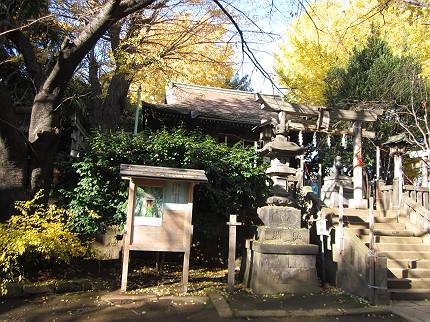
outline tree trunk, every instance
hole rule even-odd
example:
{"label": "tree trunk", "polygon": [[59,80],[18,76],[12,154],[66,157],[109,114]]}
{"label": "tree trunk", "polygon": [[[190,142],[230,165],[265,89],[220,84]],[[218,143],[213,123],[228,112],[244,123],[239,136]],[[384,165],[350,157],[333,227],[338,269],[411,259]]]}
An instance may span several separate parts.
{"label": "tree trunk", "polygon": [[102,117],[100,118],[102,121],[105,129],[118,129],[119,125],[120,117],[125,107],[125,103],[130,83],[125,73],[118,73],[114,74],[109,85],[108,94],[103,104],[101,109]]}
{"label": "tree trunk", "polygon": [[26,176],[27,174],[27,148],[25,135],[19,130],[13,105],[8,91],[4,88],[0,88],[1,114],[0,125],[0,223],[9,218],[13,211],[14,200],[26,198],[27,192],[26,188],[27,184]]}
{"label": "tree trunk", "polygon": [[[110,81],[109,86],[105,100],[102,103],[98,97],[91,100],[95,101],[92,107],[90,119],[93,127],[105,130],[114,130],[119,128],[119,123],[122,112],[125,107],[125,102],[132,78],[126,73],[120,71],[121,61],[117,54],[120,49],[120,44],[121,40],[120,36],[121,30],[121,23],[115,23],[110,27],[109,32],[111,43],[111,48],[114,55],[116,65],[116,69]],[[101,87],[98,78],[98,65],[93,53],[90,54],[89,75],[92,93],[98,96],[101,94]]]}
{"label": "tree trunk", "polygon": [[113,24],[122,18],[136,11],[146,7],[156,2],[155,0],[110,0],[103,8],[84,28],[73,41],[66,39],[62,44],[58,59],[53,69],[43,84],[36,96],[33,104],[29,134],[29,140],[32,145],[31,180],[31,192],[35,192],[41,188],[43,188],[49,191],[52,178],[52,171],[55,152],[59,141],[58,110],[66,87],[77,67],[85,56],[89,53],[100,38]]}

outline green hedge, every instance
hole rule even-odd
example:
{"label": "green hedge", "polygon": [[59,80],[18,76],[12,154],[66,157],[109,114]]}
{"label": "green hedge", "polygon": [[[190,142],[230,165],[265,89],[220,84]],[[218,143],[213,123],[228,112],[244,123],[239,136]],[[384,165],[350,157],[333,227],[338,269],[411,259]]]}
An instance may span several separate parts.
{"label": "green hedge", "polygon": [[120,163],[200,169],[205,170],[209,183],[196,186],[194,198],[194,224],[198,225],[210,235],[210,228],[202,228],[205,222],[219,222],[225,225],[229,214],[247,209],[254,209],[263,203],[267,195],[268,187],[265,172],[266,166],[252,147],[243,147],[239,144],[231,147],[218,143],[212,138],[199,132],[188,132],[181,127],[172,131],[162,130],[154,132],[148,131],[135,136],[121,132],[109,133],[93,132],[88,140],[88,148],[73,166],[78,176],[77,185],[71,190],[61,190],[62,199],[75,214],[71,230],[87,236],[91,236],[105,229],[107,225],[124,224],[126,211],[127,189],[127,181],[120,179],[119,168]]}

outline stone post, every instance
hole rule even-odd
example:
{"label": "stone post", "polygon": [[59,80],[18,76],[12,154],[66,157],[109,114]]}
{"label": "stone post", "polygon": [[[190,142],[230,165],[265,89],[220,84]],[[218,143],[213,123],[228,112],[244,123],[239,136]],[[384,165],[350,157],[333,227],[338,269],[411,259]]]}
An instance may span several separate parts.
{"label": "stone post", "polygon": [[228,289],[231,293],[234,289],[235,280],[235,276],[236,244],[236,226],[241,225],[241,223],[237,222],[237,215],[230,215],[230,220],[226,223],[229,227],[229,243],[228,266]]}
{"label": "stone post", "polygon": [[367,201],[363,197],[363,169],[362,146],[362,136],[361,121],[355,121],[353,125],[353,136],[354,134],[353,143],[353,189],[354,187],[353,195],[353,199],[349,200],[349,208],[360,208],[362,209],[367,208]]}
{"label": "stone post", "polygon": [[[403,188],[403,180],[402,161],[402,157],[400,153],[402,153],[400,151],[396,151],[394,154],[394,171],[393,186],[393,190],[397,189],[397,191],[393,192],[394,196],[396,197],[393,202],[393,204],[396,209],[398,208],[400,204],[400,200],[402,196]],[[397,180],[397,186],[394,185],[394,180]]]}
{"label": "stone post", "polygon": [[396,176],[393,180],[393,188],[392,201],[391,208],[397,210],[399,209],[400,201],[400,194],[399,196],[400,187],[399,189],[400,184],[399,180]]}
{"label": "stone post", "polygon": [[374,250],[374,225],[373,202],[373,197],[370,197],[370,202],[371,204],[369,208],[368,218],[369,226],[369,282],[369,297],[371,304],[375,303],[375,264],[376,262]]}
{"label": "stone post", "polygon": [[421,162],[422,174],[422,187],[429,187],[429,175],[428,166],[427,162],[429,161],[423,159]]}
{"label": "stone post", "polygon": [[397,153],[395,153],[394,156],[394,178],[397,178],[400,182],[400,179],[402,175],[402,167],[401,156]]}
{"label": "stone post", "polygon": [[380,178],[380,147],[378,147],[380,146],[376,147],[376,182],[378,182]]}
{"label": "stone post", "polygon": [[381,189],[384,183],[382,180],[377,180],[376,182],[375,189],[375,193],[376,209],[379,216],[383,216],[380,214],[384,213],[384,206],[383,195]]}

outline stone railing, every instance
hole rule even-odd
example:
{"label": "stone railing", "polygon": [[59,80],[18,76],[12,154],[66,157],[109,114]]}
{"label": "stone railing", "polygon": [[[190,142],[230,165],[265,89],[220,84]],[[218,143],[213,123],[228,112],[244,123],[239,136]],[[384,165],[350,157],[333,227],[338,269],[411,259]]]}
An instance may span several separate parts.
{"label": "stone railing", "polygon": [[429,203],[429,188],[427,187],[416,187],[412,185],[405,185],[403,191],[403,196],[409,198],[423,207],[428,210],[430,210]]}
{"label": "stone railing", "polygon": [[381,183],[377,186],[376,191],[376,201],[377,209],[380,210],[387,210],[392,208],[393,189],[393,185],[384,185]]}
{"label": "stone railing", "polygon": [[430,211],[423,207],[420,203],[409,197],[406,197],[406,192],[402,200],[402,207],[403,215],[407,220],[406,224],[409,226],[408,229],[413,230],[415,236],[422,237],[425,243],[430,244]]}
{"label": "stone railing", "polygon": [[369,299],[372,304],[386,304],[389,300],[389,295],[387,289],[387,258],[382,256],[375,256],[365,244],[355,235],[354,231],[348,228],[343,228],[343,238],[336,232],[336,257],[337,265],[336,286],[344,290],[349,293],[354,294]]}
{"label": "stone railing", "polygon": [[401,198],[409,198],[423,207],[428,210],[430,210],[430,202],[429,200],[430,196],[428,187],[416,187],[412,185],[405,185],[402,190],[403,192],[401,196],[400,193],[399,184],[398,180],[393,180],[393,185],[384,185],[383,183],[379,183],[376,189],[376,202],[378,210],[382,210],[399,209],[402,202]]}

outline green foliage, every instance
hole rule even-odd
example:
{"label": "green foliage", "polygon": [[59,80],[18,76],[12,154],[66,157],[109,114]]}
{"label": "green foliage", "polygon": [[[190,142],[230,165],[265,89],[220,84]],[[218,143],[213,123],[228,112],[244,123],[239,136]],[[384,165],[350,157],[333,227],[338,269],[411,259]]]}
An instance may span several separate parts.
{"label": "green foliage", "polygon": [[40,202],[43,196],[42,192],[38,192],[32,200],[28,201],[20,201],[16,202],[16,208],[19,213],[11,217],[7,223],[0,225],[0,286],[3,294],[5,290],[6,283],[17,280],[20,281],[31,271],[37,271],[39,265],[44,262],[57,263],[69,263],[72,258],[85,255],[86,249],[81,243],[77,235],[69,230],[69,226],[71,217],[71,213],[54,205],[45,205]]}
{"label": "green foliage", "polygon": [[[376,34],[371,34],[366,41],[366,45],[362,48],[355,47],[351,55],[345,68],[334,68],[329,71],[326,80],[326,86],[325,95],[328,105],[343,108],[372,108],[372,107],[385,109],[393,107],[394,104],[403,104],[408,102],[416,90],[411,90],[411,80],[421,72],[421,67],[411,56],[398,56],[394,54],[386,41]],[[421,87],[426,85],[420,80],[416,85]]]}
{"label": "green foliage", "polygon": [[238,74],[237,72],[231,80],[226,80],[224,86],[225,88],[237,90],[252,92],[253,90],[252,86],[251,85],[251,80],[248,75],[246,75],[240,78]]}
{"label": "green foliage", "polygon": [[108,133],[94,132],[88,141],[88,149],[74,166],[79,176],[79,180],[73,192],[62,191],[66,201],[75,215],[72,225],[73,231],[88,235],[92,235],[99,231],[103,231],[106,226],[114,224],[119,225],[124,224],[127,194],[127,181],[120,179],[119,166],[122,163],[185,168],[204,169],[210,183],[198,185],[195,190],[194,211],[196,222],[213,220],[224,223],[230,213],[245,209],[251,209],[262,203],[268,188],[266,184],[265,167],[253,148],[244,148],[239,144],[230,148],[223,144],[218,144],[212,137],[196,132],[188,132],[181,128],[171,131],[163,130],[152,132],[148,131],[136,136],[132,136],[123,132]]}
{"label": "green foliage", "polygon": [[[375,155],[375,144],[383,142],[391,135],[404,131],[393,115],[413,101],[420,101],[426,90],[426,81],[418,75],[421,71],[421,65],[412,56],[401,56],[394,54],[387,42],[374,32],[368,38],[364,47],[355,47],[352,52],[344,68],[333,68],[329,71],[325,80],[325,100],[330,107],[358,110],[365,110],[380,109],[384,111],[378,122],[366,124],[366,128],[377,133],[376,142],[363,141],[363,147],[364,163],[370,176],[374,175]],[[332,139],[333,145],[330,150],[326,149],[324,142],[320,143],[317,156],[314,161],[314,165],[321,162],[326,170],[331,166],[336,155],[341,155],[344,162],[352,159],[351,152],[340,147],[339,140]],[[403,124],[413,123],[403,112],[402,120]],[[336,126],[346,128],[352,125],[339,123]]]}

